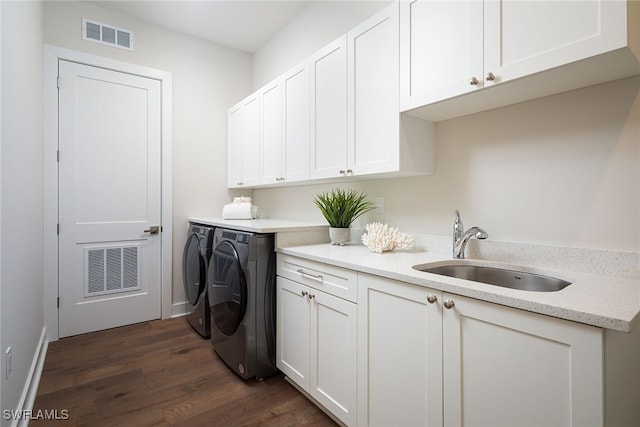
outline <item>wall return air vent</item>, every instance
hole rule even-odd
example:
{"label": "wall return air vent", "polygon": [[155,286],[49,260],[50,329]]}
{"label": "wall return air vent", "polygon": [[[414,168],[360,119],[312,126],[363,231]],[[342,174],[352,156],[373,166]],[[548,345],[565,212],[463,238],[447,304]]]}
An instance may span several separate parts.
{"label": "wall return air vent", "polygon": [[130,31],[83,18],[82,21],[82,32],[84,40],[90,41],[110,46],[128,50],[133,50],[133,33]]}

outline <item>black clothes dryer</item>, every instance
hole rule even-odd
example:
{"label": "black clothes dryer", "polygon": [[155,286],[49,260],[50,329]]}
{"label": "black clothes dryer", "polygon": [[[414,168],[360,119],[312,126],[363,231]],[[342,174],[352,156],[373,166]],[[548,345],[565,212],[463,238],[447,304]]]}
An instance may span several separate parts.
{"label": "black clothes dryer", "polygon": [[183,258],[183,279],[187,300],[192,312],[186,316],[189,323],[198,334],[205,338],[209,338],[211,333],[210,309],[207,294],[208,290],[207,281],[207,272],[209,261],[211,256],[214,231],[214,227],[193,223],[189,223],[187,241],[184,249]]}
{"label": "black clothes dryer", "polygon": [[213,251],[208,271],[209,299],[211,307],[211,339],[214,350],[229,367],[244,379],[261,379],[278,371],[275,365],[275,260],[274,235],[253,233],[221,228],[216,228],[214,235]]}

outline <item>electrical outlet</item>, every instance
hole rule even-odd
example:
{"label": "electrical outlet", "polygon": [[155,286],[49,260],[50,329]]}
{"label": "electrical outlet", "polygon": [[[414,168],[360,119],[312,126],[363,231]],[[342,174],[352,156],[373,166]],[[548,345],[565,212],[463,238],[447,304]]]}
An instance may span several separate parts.
{"label": "electrical outlet", "polygon": [[375,201],[376,207],[376,213],[384,213],[384,197],[376,197],[376,203]]}
{"label": "electrical outlet", "polygon": [[12,371],[12,351],[11,347],[7,347],[6,351],[5,352],[5,366],[6,376],[5,374],[6,379],[8,379]]}

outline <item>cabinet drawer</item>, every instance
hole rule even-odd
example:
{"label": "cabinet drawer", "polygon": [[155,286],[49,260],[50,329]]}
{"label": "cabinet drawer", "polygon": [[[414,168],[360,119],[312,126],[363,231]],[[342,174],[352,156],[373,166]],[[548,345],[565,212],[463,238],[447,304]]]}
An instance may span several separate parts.
{"label": "cabinet drawer", "polygon": [[357,275],[356,271],[351,270],[301,258],[278,254],[277,271],[277,275],[325,292],[332,295],[357,303]]}

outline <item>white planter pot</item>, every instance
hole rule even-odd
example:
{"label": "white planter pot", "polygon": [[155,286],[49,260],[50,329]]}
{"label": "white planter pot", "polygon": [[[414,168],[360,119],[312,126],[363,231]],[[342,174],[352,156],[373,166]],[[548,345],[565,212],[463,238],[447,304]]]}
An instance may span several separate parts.
{"label": "white planter pot", "polygon": [[344,245],[349,241],[350,237],[350,228],[337,228],[329,227],[329,234],[332,245],[340,245],[340,246]]}

